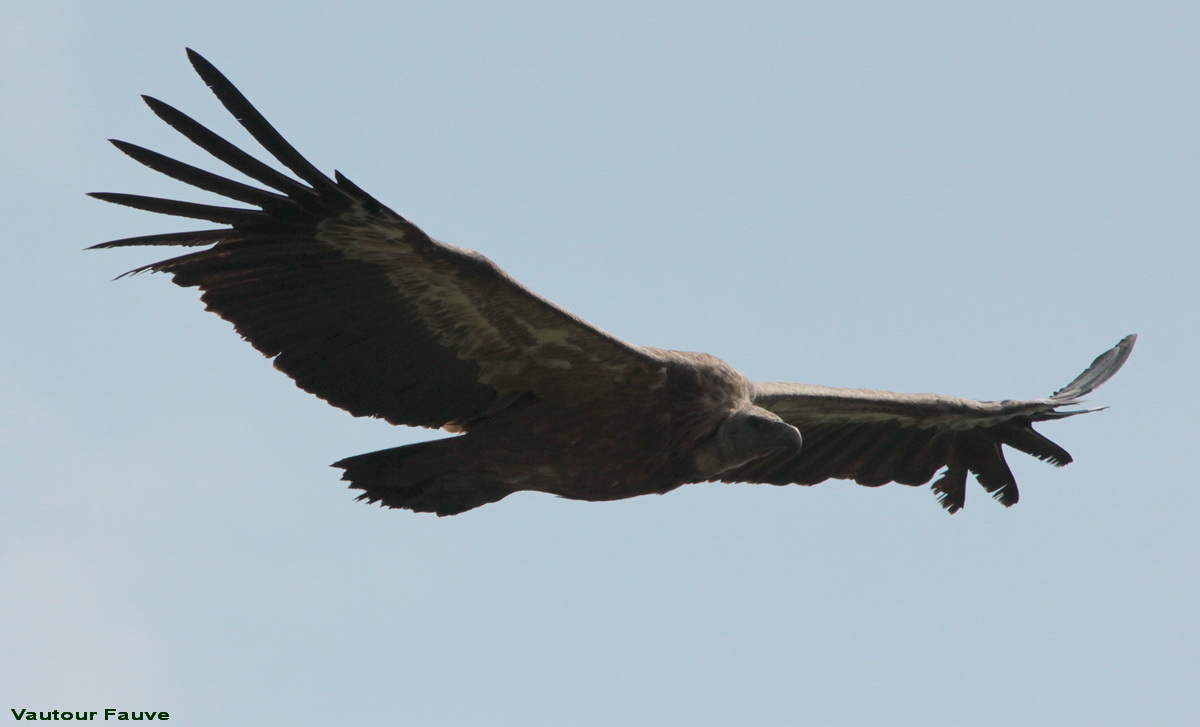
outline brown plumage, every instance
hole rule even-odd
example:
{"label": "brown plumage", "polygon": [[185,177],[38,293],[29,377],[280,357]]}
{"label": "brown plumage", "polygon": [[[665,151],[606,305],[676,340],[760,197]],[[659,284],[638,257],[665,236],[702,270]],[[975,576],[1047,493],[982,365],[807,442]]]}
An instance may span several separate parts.
{"label": "brown plumage", "polygon": [[1048,398],[998,402],[780,383],[754,384],[715,356],[635,346],[602,331],[520,285],[481,254],[434,240],[336,172],[331,180],[303,158],[211,63],[189,50],[193,66],[223,104],[269,153],[299,178],[290,177],[255,159],[172,107],[146,96],[155,114],[213,156],[267,188],[236,182],[125,142],[113,141],[121,151],[156,171],[253,207],[227,207],[113,193],[92,196],[139,209],[216,222],[221,228],[114,240],[94,247],[168,245],[205,248],[135,270],[171,273],[178,285],[199,287],[207,308],[233,323],[238,332],[304,389],[357,416],[378,417],[397,425],[443,428],[459,436],[350,457],[335,464],[364,500],[417,511],[455,514],[526,489],[582,500],[609,500],[669,491],[683,484],[704,481],[812,484],[830,478],[852,479],[864,485],[924,484],[944,469],[933,487],[949,512],[962,508],[968,472],[1006,506],[1017,501],[1017,486],[1001,452],[1003,444],[1061,466],[1072,459],[1063,449],[1033,430],[1032,423],[1084,412],[1063,410],[1115,374],[1128,356],[1136,337],[1128,336],[1063,389]]}

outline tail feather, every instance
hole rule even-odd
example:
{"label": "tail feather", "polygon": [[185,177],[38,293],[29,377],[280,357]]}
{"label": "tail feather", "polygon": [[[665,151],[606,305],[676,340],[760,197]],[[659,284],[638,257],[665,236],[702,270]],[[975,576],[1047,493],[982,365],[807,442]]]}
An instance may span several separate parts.
{"label": "tail feather", "polygon": [[454,515],[502,499],[514,490],[462,468],[466,459],[458,436],[446,439],[402,446],[346,458],[331,465],[345,470],[342,479],[351,483],[350,488],[364,491],[357,499],[393,508],[408,509],[417,512],[433,512],[440,516]]}

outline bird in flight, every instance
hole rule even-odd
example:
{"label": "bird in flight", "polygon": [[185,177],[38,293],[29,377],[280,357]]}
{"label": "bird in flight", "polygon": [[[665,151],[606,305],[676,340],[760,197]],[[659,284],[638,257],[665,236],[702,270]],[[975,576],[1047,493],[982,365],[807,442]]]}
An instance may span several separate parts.
{"label": "bird in flight", "polygon": [[334,464],[362,499],[395,508],[453,516],[520,491],[537,491],[579,500],[606,501],[671,491],[682,485],[707,481],[811,485],[834,477],[869,486],[930,483],[942,506],[952,514],[964,506],[968,473],[1006,507],[1018,502],[1018,488],[1004,455],[1004,445],[1061,467],[1073,458],[1032,425],[1094,410],[1070,408],[1116,373],[1131,352],[1136,336],[1128,335],[1064,387],[1045,398],[993,401],[790,383],[755,383],[715,356],[635,345],[613,336],[529,290],[478,252],[437,241],[337,172],[330,178],[305,159],[210,62],[189,49],[190,63],[219,100],[259,144],[294,177],[265,164],[166,103],[144,96],[154,114],[212,156],[259,184],[235,181],[127,142],[112,140],[119,150],[157,172],[247,206],[222,206],[119,193],[93,193],[93,197],[142,210],[217,223],[218,228],[117,239],[93,247],[165,245],[199,249],[131,271],[167,272],[179,286],[200,288],[202,300],[301,388],[354,415],[377,417],[396,425],[442,428],[455,436],[348,457]]}

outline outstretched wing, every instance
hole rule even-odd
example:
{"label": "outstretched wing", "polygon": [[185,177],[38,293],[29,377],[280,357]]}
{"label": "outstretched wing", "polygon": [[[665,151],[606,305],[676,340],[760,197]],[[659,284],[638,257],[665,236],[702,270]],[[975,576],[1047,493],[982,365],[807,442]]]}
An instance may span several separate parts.
{"label": "outstretched wing", "polygon": [[337,172],[331,180],[301,156],[218,70],[192,50],[187,51],[194,68],[228,110],[263,148],[298,177],[299,181],[264,164],[169,105],[144,96],[154,113],[208,153],[269,189],[236,182],[126,142],[112,141],[122,151],[155,171],[255,208],[227,207],[116,193],[93,193],[99,199],[154,212],[217,222],[222,228],[115,240],[95,246],[167,245],[212,247],[134,270],[171,273],[178,285],[199,287],[208,309],[231,321],[240,334],[306,390],[356,415],[381,417],[394,424],[462,428],[527,396],[563,399],[598,396],[610,386],[634,377],[660,377],[661,366],[649,351],[617,339],[524,288],[481,254],[435,241]]}
{"label": "outstretched wing", "polygon": [[801,431],[804,443],[798,454],[771,455],[722,474],[721,481],[811,485],[830,478],[847,479],[872,487],[892,482],[915,486],[928,483],[941,468],[946,469],[932,486],[943,506],[952,513],[964,507],[966,476],[972,472],[983,487],[1007,507],[1018,502],[1018,487],[1003,455],[1003,444],[1061,467],[1073,460],[1065,450],[1033,429],[1032,424],[1096,410],[1059,410],[1075,404],[1121,369],[1137,338],[1131,334],[1099,357],[1080,376],[1048,398],[986,402],[933,394],[910,394],[785,383],[757,383],[754,403],[771,411]]}

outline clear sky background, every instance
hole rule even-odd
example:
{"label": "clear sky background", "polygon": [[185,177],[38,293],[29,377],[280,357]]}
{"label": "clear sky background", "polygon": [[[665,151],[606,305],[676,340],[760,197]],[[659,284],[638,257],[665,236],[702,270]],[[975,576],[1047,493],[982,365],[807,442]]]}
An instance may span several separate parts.
{"label": "clear sky background", "polygon": [[[200,2],[7,2],[0,11],[0,210],[0,462],[0,725],[14,708],[168,710],[179,725],[1123,725],[1195,725],[1200,717],[1200,561],[1196,362],[1200,359],[1200,5],[1188,2],[756,3]],[[1091,399],[1110,410],[1041,427],[1078,460],[1062,470],[1014,453],[1022,503],[1006,511],[972,483],[965,511],[948,517],[927,488],[864,488],[837,481],[810,488],[707,484],[617,503],[581,503],[528,493],[446,520],[357,504],[329,462],[436,435],[353,418],[298,390],[186,291],[159,275],[110,282],[119,272],[163,257],[163,249],[81,252],[89,244],[188,224],[85,199],[88,190],[206,197],[138,166],[103,141],[118,137],[214,168],[221,167],[157,120],[137,97],[152,93],[242,143],[247,140],[185,62],[185,44],[205,53],[321,169],[337,169],[437,237],[482,251],[532,288],[631,342],[716,353],[753,377],[1000,399],[1047,395],[1128,332],[1142,337],[1126,369]]]}

